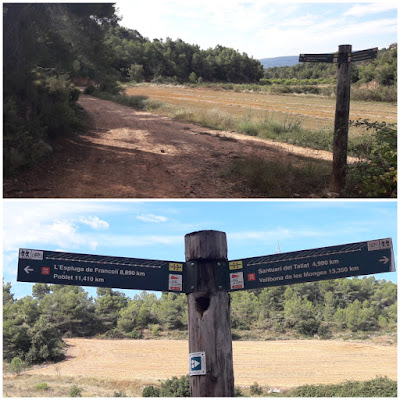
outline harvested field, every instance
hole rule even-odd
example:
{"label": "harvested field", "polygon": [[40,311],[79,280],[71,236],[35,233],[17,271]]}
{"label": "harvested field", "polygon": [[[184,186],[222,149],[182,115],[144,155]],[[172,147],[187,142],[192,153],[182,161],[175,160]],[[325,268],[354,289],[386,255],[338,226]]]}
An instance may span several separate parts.
{"label": "harvested field", "polygon": [[[336,99],[327,97],[307,95],[273,94],[252,93],[228,91],[219,91],[202,88],[193,88],[181,86],[141,85],[126,89],[126,95],[145,95],[152,99],[157,99],[169,104],[200,109],[208,109],[217,108],[222,111],[237,115],[249,113],[263,115],[268,114],[271,118],[281,122],[290,119],[299,120],[305,129],[333,128],[333,122],[335,113]],[[375,121],[385,121],[389,123],[397,122],[397,105],[389,103],[377,103],[351,100],[350,119],[355,120],[360,118]]]}
{"label": "harvested field", "polygon": [[[277,387],[293,387],[306,384],[323,384],[338,383],[348,380],[366,381],[380,375],[397,380],[397,347],[360,343],[336,341],[287,340],[287,341],[243,341],[233,343],[235,381],[236,385],[250,385],[256,381],[261,385],[267,385]],[[132,379],[153,382],[187,374],[188,370],[188,342],[184,340],[111,340],[89,339],[66,339],[68,346],[67,360],[57,364],[27,372],[33,375],[59,375],[63,377],[92,377],[124,381]]]}

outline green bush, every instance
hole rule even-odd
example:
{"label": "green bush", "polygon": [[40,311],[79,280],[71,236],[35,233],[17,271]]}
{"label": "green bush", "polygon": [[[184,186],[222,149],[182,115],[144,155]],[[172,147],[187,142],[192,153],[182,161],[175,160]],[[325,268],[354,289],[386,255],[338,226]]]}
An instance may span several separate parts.
{"label": "green bush", "polygon": [[91,85],[87,87],[86,87],[84,91],[84,94],[91,95],[96,91],[96,90],[95,86]]}
{"label": "green bush", "polygon": [[142,392],[142,397],[160,397],[160,389],[156,387],[151,385],[144,388]]}
{"label": "green bush", "polygon": [[72,397],[82,397],[83,388],[78,387],[77,385],[73,385],[69,390],[69,396]]}
{"label": "green bush", "polygon": [[261,396],[263,394],[263,390],[261,386],[256,382],[254,382],[253,385],[250,386],[250,394],[253,396]]}
{"label": "green bush", "polygon": [[50,390],[50,386],[47,383],[43,382],[45,383],[40,383],[35,385],[35,390],[38,391],[46,391]]}
{"label": "green bush", "polygon": [[127,397],[126,393],[125,393],[121,391],[116,391],[115,393],[114,391],[113,397]]}
{"label": "green bush", "polygon": [[368,161],[360,162],[350,167],[349,172],[349,177],[346,190],[359,196],[374,197],[397,197],[397,124],[388,124],[385,122],[374,122],[372,123],[367,120],[357,120],[353,125],[375,131],[373,135],[368,158]]}
{"label": "green bush", "polygon": [[245,395],[241,389],[240,387],[235,387],[234,390],[234,397],[245,397]]}
{"label": "green bush", "polygon": [[130,337],[134,339],[141,339],[143,336],[141,331],[139,330],[133,329],[129,334]]}
{"label": "green bush", "polygon": [[18,357],[14,357],[11,362],[10,364],[10,368],[11,372],[15,373],[18,375],[19,375],[24,371],[26,367],[26,363],[23,361]]}
{"label": "green bush", "polygon": [[363,382],[349,381],[341,384],[333,385],[306,385],[299,387],[288,393],[285,393],[285,396],[290,397],[397,397],[397,382],[389,379],[386,377],[376,377],[375,379]]}
{"label": "green bush", "polygon": [[190,383],[189,376],[185,375],[180,377],[182,378],[173,377],[161,383],[160,397],[190,397]]}
{"label": "green bush", "polygon": [[33,81],[23,102],[16,97],[4,98],[3,113],[3,165],[5,176],[9,176],[21,167],[35,162],[53,150],[48,143],[62,136],[68,136],[85,129],[82,120],[80,109],[76,104],[80,91],[74,86],[66,75],[58,75],[53,72],[40,69],[33,73]]}

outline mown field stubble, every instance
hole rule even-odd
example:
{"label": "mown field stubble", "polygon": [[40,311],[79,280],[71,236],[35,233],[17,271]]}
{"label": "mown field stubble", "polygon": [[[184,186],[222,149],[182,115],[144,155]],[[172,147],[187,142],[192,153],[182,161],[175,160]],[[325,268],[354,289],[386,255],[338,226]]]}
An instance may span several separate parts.
{"label": "mown field stubble", "polygon": [[[204,88],[193,88],[185,86],[173,86],[151,85],[146,84],[126,88],[126,95],[145,95],[151,99],[160,100],[167,104],[201,111],[215,109],[234,115],[251,115],[263,117],[266,113],[273,119],[281,122],[294,121],[299,121],[304,128],[312,130],[328,129],[332,130],[336,104],[336,98],[311,95],[279,94],[257,93],[215,90]],[[367,119],[374,121],[385,121],[389,123],[397,123],[397,104],[357,101],[351,100],[350,115],[350,120]],[[349,135],[359,135],[359,130],[352,128]]]}
{"label": "mown field stubble", "polygon": [[[277,341],[239,341],[233,342],[235,385],[249,386],[256,381],[261,385],[280,387],[293,387],[308,384],[322,384],[339,383],[349,380],[365,381],[381,375],[396,380],[397,374],[397,347],[363,343],[317,340],[279,340]],[[46,377],[93,378],[125,382],[131,380],[139,380],[144,384],[188,374],[188,342],[184,340],[112,340],[90,339],[66,339],[68,346],[67,359],[63,362],[28,371],[28,375],[41,375],[46,382]],[[7,384],[7,377],[3,383]]]}

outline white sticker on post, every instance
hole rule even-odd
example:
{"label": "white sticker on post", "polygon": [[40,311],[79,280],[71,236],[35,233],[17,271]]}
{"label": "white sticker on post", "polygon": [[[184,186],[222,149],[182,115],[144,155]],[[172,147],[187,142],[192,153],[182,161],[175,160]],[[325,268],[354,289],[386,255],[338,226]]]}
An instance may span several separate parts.
{"label": "white sticker on post", "polygon": [[243,289],[244,287],[244,281],[243,272],[241,271],[242,272],[230,273],[230,283],[231,289]]}
{"label": "white sticker on post", "polygon": [[182,291],[182,275],[178,274],[169,274],[169,290],[172,291]]}
{"label": "white sticker on post", "polygon": [[205,375],[206,373],[206,365],[205,352],[198,352],[194,353],[190,353],[189,356],[189,368],[190,376],[199,375]]}

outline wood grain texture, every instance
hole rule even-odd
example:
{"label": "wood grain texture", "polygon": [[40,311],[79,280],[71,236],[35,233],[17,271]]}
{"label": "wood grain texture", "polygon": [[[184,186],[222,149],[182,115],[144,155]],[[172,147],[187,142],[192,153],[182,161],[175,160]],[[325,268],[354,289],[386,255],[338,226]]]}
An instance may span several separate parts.
{"label": "wood grain texture", "polygon": [[[333,159],[332,172],[330,186],[330,191],[333,192],[340,193],[344,188],[346,179],[347,165],[348,134],[349,126],[350,102],[351,72],[351,63],[347,62],[338,63],[337,82],[336,107],[334,129],[333,154]],[[339,48],[339,57],[351,53],[352,47],[351,45],[341,45]]]}
{"label": "wood grain texture", "polygon": [[185,251],[186,261],[197,261],[197,291],[188,295],[188,319],[189,341],[189,353],[205,352],[206,358],[206,375],[190,376],[191,397],[233,397],[234,388],[232,342],[230,315],[230,297],[228,293],[217,289],[216,277],[217,261],[227,261],[227,246],[225,233],[216,231],[201,231],[185,235]]}

